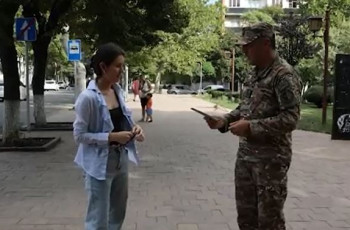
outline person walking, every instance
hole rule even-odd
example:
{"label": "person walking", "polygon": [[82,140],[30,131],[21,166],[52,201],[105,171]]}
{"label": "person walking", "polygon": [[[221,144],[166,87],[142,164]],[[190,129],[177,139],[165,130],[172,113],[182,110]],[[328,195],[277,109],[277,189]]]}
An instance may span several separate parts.
{"label": "person walking", "polygon": [[140,79],[140,90],[139,95],[141,103],[142,117],[140,121],[140,122],[144,122],[145,120],[146,111],[146,106],[148,101],[147,94],[151,92],[152,88],[151,84],[149,80],[145,78],[146,77],[142,75]]}

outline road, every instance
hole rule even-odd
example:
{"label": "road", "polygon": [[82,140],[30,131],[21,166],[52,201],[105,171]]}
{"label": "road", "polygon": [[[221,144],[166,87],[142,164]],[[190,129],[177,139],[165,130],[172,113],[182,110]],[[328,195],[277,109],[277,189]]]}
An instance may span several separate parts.
{"label": "road", "polygon": [[[130,166],[129,199],[126,221],[123,230],[237,230],[234,190],[234,165],[238,143],[238,139],[230,134],[221,134],[216,131],[208,130],[200,115],[190,110],[191,106],[214,113],[213,105],[190,96],[154,95],[154,123],[140,123],[146,132],[146,142],[138,145],[141,161],[140,167]],[[38,153],[24,153],[0,152],[0,230],[82,230],[86,204],[82,173],[73,163],[76,147],[71,132],[31,132],[37,136],[61,136],[63,142],[50,152]],[[288,230],[350,230],[350,142],[342,141],[331,141],[329,135],[298,131],[293,134],[294,153],[293,160],[289,173],[289,193],[285,208]],[[134,112],[135,121],[140,118],[139,102],[128,101],[128,104]]]}

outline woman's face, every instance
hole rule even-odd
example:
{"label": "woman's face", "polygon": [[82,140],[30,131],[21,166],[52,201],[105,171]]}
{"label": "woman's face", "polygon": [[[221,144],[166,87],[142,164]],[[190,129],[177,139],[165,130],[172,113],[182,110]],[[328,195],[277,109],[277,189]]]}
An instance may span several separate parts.
{"label": "woman's face", "polygon": [[114,59],[114,60],[109,66],[105,67],[104,72],[104,78],[110,82],[111,83],[116,83],[120,81],[120,77],[121,75],[124,71],[124,63],[125,59],[123,55],[119,55],[118,57]]}

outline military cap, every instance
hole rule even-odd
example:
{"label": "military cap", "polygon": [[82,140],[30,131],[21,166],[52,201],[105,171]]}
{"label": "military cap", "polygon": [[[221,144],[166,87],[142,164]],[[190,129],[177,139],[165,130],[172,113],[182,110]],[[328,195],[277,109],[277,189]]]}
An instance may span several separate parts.
{"label": "military cap", "polygon": [[242,35],[241,37],[236,44],[237,45],[246,45],[251,43],[257,39],[262,37],[267,38],[271,40],[273,40],[275,35],[273,27],[271,24],[263,22],[263,23],[254,24],[254,25],[248,27],[244,27],[242,30]]}

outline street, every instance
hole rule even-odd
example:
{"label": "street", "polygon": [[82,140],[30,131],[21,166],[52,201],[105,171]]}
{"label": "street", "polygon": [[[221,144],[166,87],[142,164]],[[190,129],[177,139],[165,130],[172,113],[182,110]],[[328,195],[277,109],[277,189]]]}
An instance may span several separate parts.
{"label": "street", "polygon": [[[58,91],[49,91],[45,92],[45,109],[47,117],[47,121],[50,122],[51,120],[51,116],[55,116],[57,112],[62,112],[62,110],[67,110],[72,108],[73,107],[74,95],[74,91],[68,90],[62,90]],[[21,101],[20,106],[20,124],[22,125],[26,125],[26,101]],[[4,114],[3,116],[4,107],[4,103],[0,101],[0,114],[1,112],[0,121],[0,130],[1,128],[2,130]],[[30,106],[31,122],[34,122],[33,113],[33,95],[31,95]],[[65,120],[59,120],[63,122]]]}
{"label": "street", "polygon": [[[138,144],[141,160],[140,167],[130,166],[129,197],[126,221],[123,230],[237,230],[234,188],[234,169],[235,157],[238,145],[238,139],[230,134],[223,134],[209,130],[200,115],[190,110],[191,106],[209,112],[224,113],[220,110],[214,111],[214,105],[191,96],[154,95],[154,123],[139,123],[145,130],[147,142]],[[31,135],[42,136],[62,136],[62,143],[49,152],[40,153],[0,152],[0,230],[83,230],[86,201],[82,173],[73,163],[76,148],[71,132],[32,132]],[[285,208],[288,230],[338,230],[350,229],[350,157],[349,152],[350,142],[340,141],[331,141],[329,135],[297,131],[294,134],[294,151],[293,160],[289,174],[289,193]],[[69,92],[47,93],[48,112],[53,122],[54,113],[65,114],[59,117],[65,120],[72,119],[74,111],[69,111],[72,96]],[[134,102],[130,99],[128,104],[134,112],[135,121],[140,119],[139,102]],[[59,102],[55,103],[55,98],[59,98]],[[61,110],[55,106],[62,106]]]}

